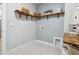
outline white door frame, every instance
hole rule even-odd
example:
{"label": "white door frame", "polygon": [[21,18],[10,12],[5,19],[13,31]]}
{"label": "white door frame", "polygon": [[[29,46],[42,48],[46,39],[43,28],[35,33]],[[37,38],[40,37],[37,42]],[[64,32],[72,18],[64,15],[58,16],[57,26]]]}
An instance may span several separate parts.
{"label": "white door frame", "polygon": [[2,17],[2,29],[1,27],[2,31],[2,54],[4,54],[5,56],[6,52],[6,4],[4,2],[2,5],[3,10]]}

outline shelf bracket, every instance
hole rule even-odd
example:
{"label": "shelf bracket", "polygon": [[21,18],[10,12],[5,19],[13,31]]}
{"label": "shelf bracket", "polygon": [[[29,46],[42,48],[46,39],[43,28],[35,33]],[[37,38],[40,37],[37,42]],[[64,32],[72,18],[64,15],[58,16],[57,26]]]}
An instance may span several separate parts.
{"label": "shelf bracket", "polygon": [[47,16],[47,21],[49,17],[50,16]]}
{"label": "shelf bracket", "polygon": [[28,15],[26,15],[26,19],[28,19]]}
{"label": "shelf bracket", "polygon": [[31,16],[31,21],[33,18],[33,16]]}
{"label": "shelf bracket", "polygon": [[42,17],[39,17],[39,21],[41,18]]}
{"label": "shelf bracket", "polygon": [[21,12],[19,15],[21,19]]}
{"label": "shelf bracket", "polygon": [[57,13],[57,17],[59,20],[59,13]]}

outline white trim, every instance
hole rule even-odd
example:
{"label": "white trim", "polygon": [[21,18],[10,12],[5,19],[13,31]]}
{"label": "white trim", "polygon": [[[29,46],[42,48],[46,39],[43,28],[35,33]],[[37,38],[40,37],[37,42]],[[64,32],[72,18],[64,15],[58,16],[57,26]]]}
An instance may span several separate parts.
{"label": "white trim", "polygon": [[34,41],[42,43],[47,45],[54,46],[53,43],[51,43],[43,41],[37,39]]}
{"label": "white trim", "polygon": [[15,50],[19,49],[32,43],[35,41],[38,42],[48,45],[53,46],[53,44],[43,41],[35,39],[35,40],[29,42],[25,44],[19,46],[8,51],[5,53],[7,54]]}
{"label": "white trim", "polygon": [[7,54],[15,50],[19,49],[28,45],[34,42],[34,41],[42,43],[48,45],[53,46],[53,44],[43,41],[35,39],[35,40],[29,42],[25,44],[19,46],[8,51],[7,50]]}
{"label": "white trim", "polygon": [[68,33],[78,35],[78,33],[74,32],[70,32]]}
{"label": "white trim", "polygon": [[[36,39],[27,43],[17,47],[8,51],[7,52],[6,54],[12,53],[11,52],[21,48],[26,46],[29,45],[34,42],[34,41],[39,42],[43,44],[49,45],[55,47],[57,46],[55,46],[51,43],[50,43],[43,41]],[[62,55],[67,55],[67,53],[65,53],[65,52],[62,47]]]}
{"label": "white trim", "polygon": [[19,49],[28,45],[34,42],[36,40],[32,40],[34,41],[31,41],[22,45],[19,46],[8,51],[5,53],[7,54],[15,50]]}
{"label": "white trim", "polygon": [[47,45],[54,46],[52,45],[54,44],[43,41],[35,39],[35,40],[29,42],[25,44],[19,46],[8,51],[7,51],[6,55],[7,54],[15,50],[19,49],[28,45],[34,42],[34,41],[42,43]]}
{"label": "white trim", "polygon": [[2,33],[2,54],[6,54],[6,4],[4,2],[2,5],[3,9],[2,22],[2,31],[1,29]]}

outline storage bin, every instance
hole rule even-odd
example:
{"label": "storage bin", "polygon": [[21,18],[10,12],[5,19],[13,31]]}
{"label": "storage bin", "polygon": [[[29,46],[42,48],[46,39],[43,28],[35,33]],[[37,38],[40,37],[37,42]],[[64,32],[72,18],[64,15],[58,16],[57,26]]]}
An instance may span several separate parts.
{"label": "storage bin", "polygon": [[21,10],[23,13],[29,14],[29,10],[23,7]]}
{"label": "storage bin", "polygon": [[35,18],[36,17],[40,17],[41,15],[41,13],[34,13]]}

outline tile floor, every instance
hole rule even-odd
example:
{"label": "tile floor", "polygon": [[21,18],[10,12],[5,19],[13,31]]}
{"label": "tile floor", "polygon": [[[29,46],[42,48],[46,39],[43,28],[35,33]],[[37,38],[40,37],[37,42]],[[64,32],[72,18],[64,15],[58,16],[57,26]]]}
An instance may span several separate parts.
{"label": "tile floor", "polygon": [[59,48],[48,45],[42,43],[38,41],[33,41],[31,44],[23,46],[22,48],[18,48],[10,51],[11,52],[6,53],[9,55],[61,55],[62,53],[61,54],[61,49]]}
{"label": "tile floor", "polygon": [[64,43],[63,46],[65,53],[67,53],[67,55],[79,55],[79,48],[75,46],[68,44]]}

